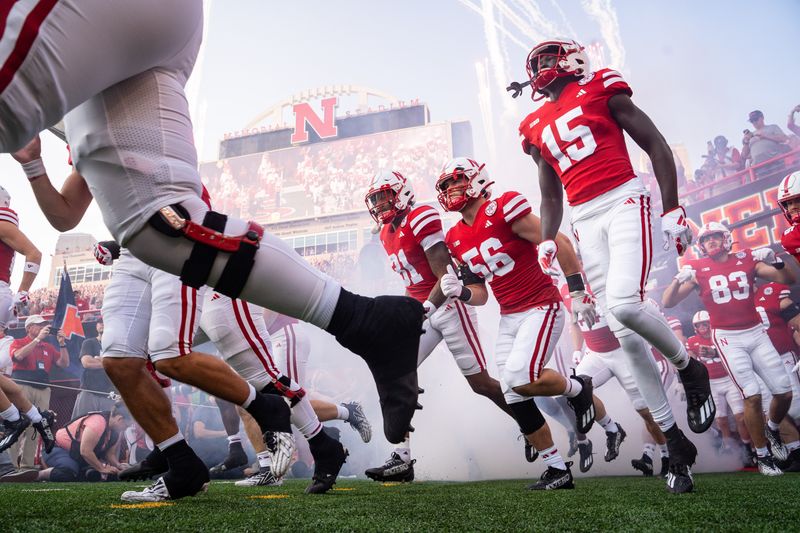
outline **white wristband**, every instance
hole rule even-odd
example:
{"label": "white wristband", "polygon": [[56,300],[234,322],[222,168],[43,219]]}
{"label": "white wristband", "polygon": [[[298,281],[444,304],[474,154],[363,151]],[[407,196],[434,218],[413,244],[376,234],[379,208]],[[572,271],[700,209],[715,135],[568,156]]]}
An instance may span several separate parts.
{"label": "white wristband", "polygon": [[43,159],[39,158],[23,164],[21,165],[26,176],[30,181],[40,176],[46,175],[46,171],[42,160]]}
{"label": "white wristband", "polygon": [[38,273],[40,269],[40,265],[36,263],[30,262],[26,262],[24,266],[24,272],[30,272],[28,273],[38,274]]}

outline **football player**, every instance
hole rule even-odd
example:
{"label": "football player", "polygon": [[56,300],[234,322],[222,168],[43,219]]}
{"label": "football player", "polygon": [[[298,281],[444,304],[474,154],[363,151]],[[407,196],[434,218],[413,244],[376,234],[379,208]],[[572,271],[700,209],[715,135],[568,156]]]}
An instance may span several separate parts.
{"label": "football player", "polygon": [[[411,183],[399,171],[381,169],[373,178],[365,197],[365,203],[379,230],[380,240],[389,258],[392,268],[403,280],[408,295],[422,303],[426,313],[425,332],[421,338],[417,364],[421,365],[443,340],[472,391],[489,399],[511,417],[511,412],[505,401],[499,382],[490,376],[486,368],[486,362],[478,334],[476,309],[458,300],[447,301],[440,287],[440,280],[451,263],[451,258],[444,240],[442,222],[438,211],[430,205],[415,206],[415,194]],[[409,437],[394,450],[384,465],[366,470],[366,475],[375,481],[412,481],[414,476]]]}
{"label": "football player", "polygon": [[739,435],[746,449],[749,450],[751,443],[744,419],[744,404],[741,394],[732,381],[725,368],[711,336],[711,328],[709,314],[705,309],[694,313],[692,321],[695,334],[687,340],[687,347],[690,355],[703,363],[708,369],[712,393],[714,397],[717,410],[716,422],[723,439],[723,450],[728,449],[733,441],[728,419],[729,414],[734,417]]}
{"label": "football player", "polygon": [[[780,430],[793,431],[792,446],[797,438],[797,432],[786,416],[792,400],[791,382],[782,360],[769,339],[755,307],[755,277],[780,283],[793,283],[794,277],[775,256],[771,249],[732,251],[732,236],[727,227],[717,221],[703,224],[698,235],[698,247],[705,257],[685,264],[664,292],[663,301],[666,307],[674,307],[696,289],[709,315],[713,341],[722,362],[744,400],[745,422],[756,451],[759,471],[765,475],[771,476],[783,474],[775,460],[786,461],[788,452],[781,439]],[[760,377],[773,395],[765,431],[760,388],[756,375]]]}
{"label": "football player", "polygon": [[[5,24],[0,43],[0,57],[7,58],[0,79],[0,152],[17,152],[41,131],[63,119],[74,164],[93,194],[114,239],[146,264],[180,277],[195,290],[206,284],[233,298],[240,298],[311,323],[333,334],[340,343],[365,359],[377,383],[387,439],[394,444],[403,440],[418,402],[416,359],[424,311],[418,301],[402,296],[367,298],[345,291],[338,282],[312,267],[279,238],[265,233],[260,225],[211,211],[203,200],[189,110],[184,88],[193,68],[203,33],[202,0],[107,2],[103,0],[34,0],[1,4],[0,18]],[[26,176],[34,181],[45,173],[40,157],[23,160]]]}
{"label": "football player", "polygon": [[[777,199],[778,203],[790,225],[781,236],[781,246],[800,263],[800,230],[798,226],[800,222],[800,170],[786,176],[779,185]],[[800,305],[795,304],[784,309],[782,314],[796,332],[800,330]],[[800,362],[796,362],[793,372],[800,372]]]}
{"label": "football player", "polygon": [[632,169],[623,132],[628,132],[650,157],[661,189],[663,207],[662,226],[666,238],[681,255],[693,238],[682,207],[678,203],[676,170],[670,148],[654,124],[631,100],[632,91],[619,72],[605,68],[591,73],[585,48],[573,40],[558,39],[541,42],[531,50],[526,65],[535,100],[546,98],[544,104],[524,119],[519,127],[524,152],[530,155],[537,166],[542,199],[542,243],[537,252],[545,270],[557,259],[558,246],[555,238],[563,217],[563,188],[571,207],[571,223],[587,280],[623,350],[636,383],[652,415],[667,438],[671,461],[667,486],[672,493],[689,492],[693,487],[690,469],[696,458],[696,449],[678,428],[656,369],[643,339],[666,355],[677,366],[687,393],[689,427],[696,432],[706,431],[713,421],[714,408],[705,367],[689,357],[683,344],[675,337],[663,316],[648,309],[643,302],[652,258],[651,203],[649,193]]}
{"label": "football player", "polygon": [[[585,376],[566,377],[546,367],[563,329],[564,319],[560,294],[549,276],[542,271],[536,258],[536,248],[541,239],[541,225],[526,198],[518,192],[508,191],[495,200],[490,200],[491,181],[483,165],[466,158],[455,158],[445,164],[436,185],[439,201],[445,210],[460,213],[462,218],[447,233],[445,240],[452,256],[459,265],[460,279],[451,266],[441,280],[441,289],[446,297],[472,305],[484,305],[488,299],[487,282],[499,304],[501,316],[495,354],[506,401],[526,438],[539,451],[547,467],[540,480],[529,487],[535,491],[574,487],[569,463],[565,463],[555,446],[549,428],[533,398],[537,396],[565,395],[575,411],[578,432],[587,433],[595,419],[591,379]],[[572,313],[591,323],[595,321],[594,306],[584,287],[577,258],[567,237],[559,234],[560,251],[558,256],[573,298]]]}

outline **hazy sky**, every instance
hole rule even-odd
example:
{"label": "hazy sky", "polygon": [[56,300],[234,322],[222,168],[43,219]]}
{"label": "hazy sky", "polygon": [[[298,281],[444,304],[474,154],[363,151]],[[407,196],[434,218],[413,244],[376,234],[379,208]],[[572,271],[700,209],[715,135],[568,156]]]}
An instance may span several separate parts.
{"label": "hazy sky", "polygon": [[[330,84],[352,84],[370,87],[406,99],[418,98],[429,105],[432,121],[467,119],[472,121],[477,158],[486,161],[500,185],[534,195],[533,167],[518,149],[516,126],[534,107],[527,95],[512,101],[502,89],[508,81],[525,79],[524,59],[534,43],[553,35],[573,36],[584,43],[603,42],[606,62],[621,70],[634,90],[634,99],[654,120],[670,142],[686,144],[695,168],[700,164],[706,141],[721,133],[739,147],[748,112],[759,107],[769,122],[784,127],[789,109],[800,102],[796,30],[800,15],[800,3],[795,0],[755,2],[689,1],[654,2],[595,0],[540,1],[412,0],[403,3],[348,1],[275,2],[259,0],[207,1],[205,45],[190,92],[201,160],[214,160],[222,134],[239,129],[276,102],[302,90]],[[8,155],[0,157],[0,181],[13,195],[12,205],[20,214],[22,228],[47,256],[53,252],[57,236],[36,208],[23,173]],[[60,184],[68,171],[64,146],[47,133],[44,159],[53,181]],[[94,206],[77,229],[103,238],[108,235]],[[488,65],[488,82],[480,83],[475,64]],[[47,258],[36,285],[44,284],[50,266]],[[481,113],[481,91],[485,113]]]}

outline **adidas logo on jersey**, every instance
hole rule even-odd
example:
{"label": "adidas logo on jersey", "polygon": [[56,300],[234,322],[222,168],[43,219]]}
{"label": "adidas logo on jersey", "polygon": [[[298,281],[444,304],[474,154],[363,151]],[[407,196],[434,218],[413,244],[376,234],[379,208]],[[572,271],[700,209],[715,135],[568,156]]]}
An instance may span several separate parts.
{"label": "adidas logo on jersey", "polygon": [[485,224],[485,228],[491,227],[492,225],[491,221],[489,220],[487,220]]}
{"label": "adidas logo on jersey", "polygon": [[738,266],[743,264],[742,261],[737,261],[736,264]]}
{"label": "adidas logo on jersey", "polygon": [[458,246],[460,245],[460,240],[456,240],[455,242],[454,240],[453,246],[457,247]]}
{"label": "adidas logo on jersey", "polygon": [[701,272],[705,272],[710,271],[710,267],[703,267],[701,270]]}
{"label": "adidas logo on jersey", "polygon": [[580,89],[578,93],[576,94],[576,98],[579,97],[580,97],[586,94],[586,91],[584,89]]}
{"label": "adidas logo on jersey", "polygon": [[401,231],[400,230],[399,237],[404,237],[404,233]]}

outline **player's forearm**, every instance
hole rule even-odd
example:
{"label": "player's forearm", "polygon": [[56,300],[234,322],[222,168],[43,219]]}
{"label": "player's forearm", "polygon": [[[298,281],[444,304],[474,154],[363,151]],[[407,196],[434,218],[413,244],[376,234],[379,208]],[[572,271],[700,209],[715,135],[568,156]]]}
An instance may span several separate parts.
{"label": "player's forearm", "polygon": [[47,174],[46,174],[31,181],[31,187],[33,191],[40,208],[50,224],[56,229],[62,232],[72,230],[80,221],[85,212],[74,208],[69,202],[66,197],[59,192],[51,183]]}
{"label": "player's forearm", "polygon": [[[19,287],[18,291],[29,291],[36,277],[37,273],[28,271],[24,271]],[[26,263],[32,263],[33,261],[26,255]],[[38,261],[41,261],[41,256],[40,254]],[[39,262],[34,263],[38,266]]]}
{"label": "player's forearm", "polygon": [[427,300],[434,304],[437,308],[444,304],[447,298],[443,293],[440,286],[440,281],[437,282],[429,294]]}
{"label": "player's forearm", "polygon": [[[552,198],[546,198],[543,193],[541,204],[541,222],[542,240],[555,240],[563,217],[563,204],[561,198],[556,199]],[[561,268],[565,268],[563,264]]]}
{"label": "player's forearm", "polygon": [[672,151],[663,138],[658,142],[653,143],[648,152],[659,187],[661,194],[663,209],[665,213],[675,208],[679,205],[679,195],[677,181],[677,173]]}
{"label": "player's forearm", "polygon": [[662,296],[662,303],[665,308],[669,308],[673,307],[679,303],[683,298],[680,297],[679,290],[681,284],[678,280],[673,279],[669,286],[665,290]]}
{"label": "player's forearm", "polygon": [[574,249],[571,242],[564,234],[559,232],[555,237],[555,241],[558,247],[558,251],[556,255],[558,261],[565,276],[569,276],[581,272],[581,267]]}
{"label": "player's forearm", "polygon": [[469,305],[475,306],[479,306],[487,304],[488,299],[488,291],[484,284],[472,284],[465,287],[470,290],[470,298],[465,303]]}

